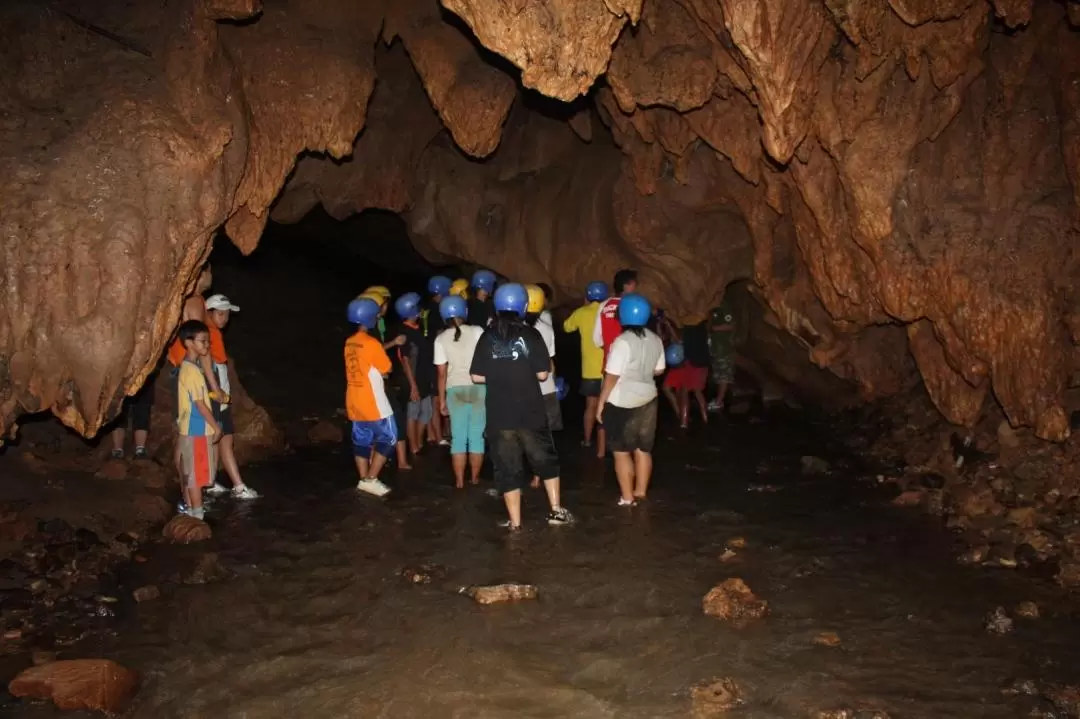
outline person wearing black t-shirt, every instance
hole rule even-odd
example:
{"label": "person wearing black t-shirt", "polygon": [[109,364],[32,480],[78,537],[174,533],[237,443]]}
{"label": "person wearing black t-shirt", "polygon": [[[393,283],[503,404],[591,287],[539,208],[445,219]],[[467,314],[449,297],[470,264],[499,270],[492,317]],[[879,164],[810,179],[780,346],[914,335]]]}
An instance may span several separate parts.
{"label": "person wearing black t-shirt", "polygon": [[467,320],[469,324],[487,328],[491,322],[495,311],[493,306],[491,294],[496,280],[495,274],[489,270],[482,269],[475,272],[471,280],[472,295],[468,300],[468,316]]}
{"label": "person wearing black t-shirt", "polygon": [[528,484],[530,473],[539,476],[543,481],[551,509],[547,520],[553,526],[573,523],[573,517],[560,503],[559,457],[548,424],[547,415],[538,382],[547,378],[551,365],[549,353],[539,333],[523,321],[527,304],[527,292],[521,284],[509,283],[498,288],[494,297],[495,316],[491,325],[480,338],[473,356],[470,373],[474,382],[486,385],[487,441],[495,476],[507,508],[508,519],[499,525],[514,531],[521,528],[521,491]]}
{"label": "person wearing black t-shirt", "polygon": [[425,335],[420,323],[421,299],[417,293],[407,293],[396,300],[395,309],[402,321],[399,332],[405,338],[398,350],[401,357],[401,366],[407,383],[408,393],[406,408],[408,441],[410,450],[415,456],[422,449],[424,433],[432,418],[435,381],[432,340]]}

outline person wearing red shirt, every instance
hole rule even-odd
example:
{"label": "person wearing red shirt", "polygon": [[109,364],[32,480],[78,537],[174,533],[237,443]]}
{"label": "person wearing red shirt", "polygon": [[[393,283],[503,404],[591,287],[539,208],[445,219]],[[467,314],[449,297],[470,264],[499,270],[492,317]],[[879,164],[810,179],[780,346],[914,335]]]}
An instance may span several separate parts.
{"label": "person wearing red shirt", "polygon": [[622,327],[618,319],[618,308],[621,297],[625,294],[636,292],[638,283],[636,270],[630,269],[620,269],[614,276],[613,290],[616,294],[601,303],[597,315],[597,319],[592,335],[594,344],[604,350],[605,358],[605,364],[608,350],[611,344],[622,332]]}

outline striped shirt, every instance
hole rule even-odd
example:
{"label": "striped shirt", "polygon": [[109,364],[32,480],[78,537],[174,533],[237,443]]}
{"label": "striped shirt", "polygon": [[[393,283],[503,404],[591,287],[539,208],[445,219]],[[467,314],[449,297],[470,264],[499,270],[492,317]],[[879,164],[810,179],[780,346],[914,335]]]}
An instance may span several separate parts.
{"label": "striped shirt", "polygon": [[192,361],[186,359],[180,364],[178,380],[178,422],[179,434],[183,436],[210,436],[214,434],[214,430],[207,422],[196,406],[199,401],[205,402],[209,406],[207,383],[200,367]]}

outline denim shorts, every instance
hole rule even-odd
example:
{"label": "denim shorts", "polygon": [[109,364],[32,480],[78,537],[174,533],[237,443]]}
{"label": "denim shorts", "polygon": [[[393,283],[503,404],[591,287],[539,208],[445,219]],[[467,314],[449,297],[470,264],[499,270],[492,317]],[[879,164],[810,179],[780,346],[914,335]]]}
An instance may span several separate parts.
{"label": "denim shorts", "polygon": [[428,424],[431,421],[433,413],[433,398],[429,396],[417,401],[409,401],[407,407],[407,419],[410,421],[417,421],[424,425]]}

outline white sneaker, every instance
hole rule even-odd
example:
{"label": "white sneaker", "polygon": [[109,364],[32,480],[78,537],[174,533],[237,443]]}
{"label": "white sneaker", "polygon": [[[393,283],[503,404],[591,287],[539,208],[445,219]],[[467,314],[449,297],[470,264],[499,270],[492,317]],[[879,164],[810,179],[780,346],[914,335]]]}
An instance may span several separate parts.
{"label": "white sneaker", "polygon": [[447,439],[443,439],[439,440],[438,445],[441,446],[446,447],[451,445],[451,442]]}
{"label": "white sneaker", "polygon": [[253,500],[259,498],[260,495],[253,489],[245,485],[240,485],[242,486],[232,488],[231,494],[232,498],[239,500]]}
{"label": "white sneaker", "polygon": [[366,479],[361,479],[358,483],[356,489],[371,494],[377,497],[382,497],[390,493],[391,489],[377,478],[370,478]]}
{"label": "white sneaker", "polygon": [[229,488],[219,483],[215,482],[204,489],[205,493],[211,496],[220,496],[230,492]]}

